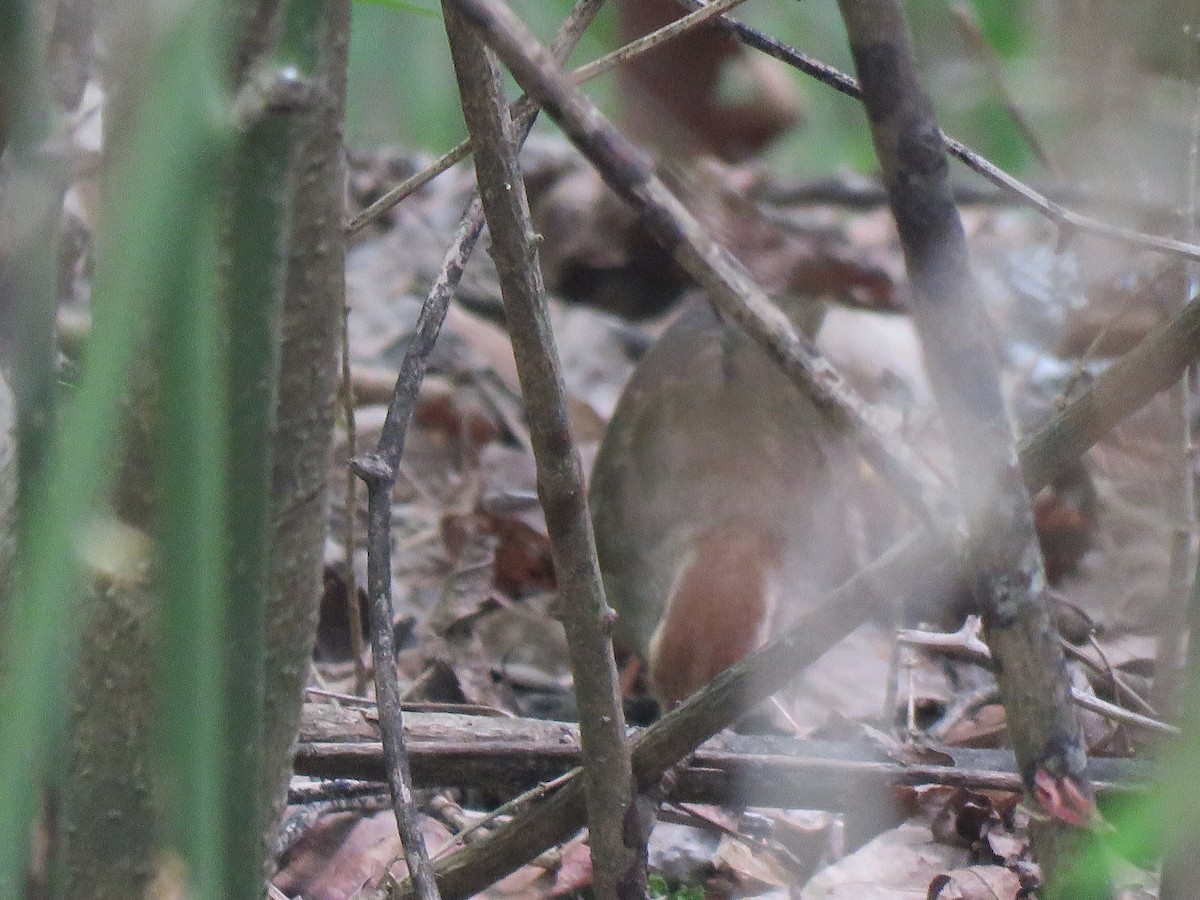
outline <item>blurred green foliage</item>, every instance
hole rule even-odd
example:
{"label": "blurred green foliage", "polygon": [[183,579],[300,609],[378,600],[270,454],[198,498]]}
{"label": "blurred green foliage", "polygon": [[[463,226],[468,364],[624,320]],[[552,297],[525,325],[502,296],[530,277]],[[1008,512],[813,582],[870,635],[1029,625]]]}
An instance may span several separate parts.
{"label": "blurred green foliage", "polygon": [[[350,143],[363,148],[394,144],[439,154],[464,137],[446,43],[435,0],[360,0],[355,6],[347,129]],[[917,48],[944,127],[1007,169],[1025,171],[1031,154],[1009,120],[982,63],[967,47],[954,26],[947,2],[907,4]],[[769,151],[768,162],[780,173],[814,176],[849,169],[870,173],[876,164],[859,104],[793,71],[792,76],[806,108],[806,124]],[[837,5],[831,0],[797,3],[790,0],[758,0],[737,9],[737,17],[846,72],[852,66]],[[989,42],[1004,59],[1012,93],[1021,101],[1036,93],[1038,43],[1031,0],[975,0],[973,7]],[[514,0],[515,10],[545,40],[570,9],[570,0]],[[616,47],[615,3],[610,1],[572,59],[577,64]],[[609,115],[619,115],[620,98],[615,79],[608,77],[588,86],[588,92]],[[1053,128],[1036,110],[1027,110],[1038,127]]]}
{"label": "blurred green foliage", "polygon": [[648,880],[648,895],[655,900],[662,898],[666,900],[702,900],[705,896],[704,888],[700,886],[681,886],[672,891],[667,880],[657,875],[651,875]]}

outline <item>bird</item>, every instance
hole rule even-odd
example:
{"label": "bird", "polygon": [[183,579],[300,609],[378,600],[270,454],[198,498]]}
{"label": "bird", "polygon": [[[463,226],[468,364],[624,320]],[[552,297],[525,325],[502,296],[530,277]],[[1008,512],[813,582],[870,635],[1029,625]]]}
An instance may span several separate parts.
{"label": "bird", "polygon": [[[845,495],[857,469],[857,459],[848,441],[748,335],[702,300],[682,313],[639,362],[617,405],[597,453],[588,489],[598,560],[607,597],[616,614],[616,640],[646,661],[652,690],[661,705],[670,709],[767,640],[777,629],[819,601],[851,572]],[[793,321],[813,328],[812,304],[797,306]]]}
{"label": "bird", "polygon": [[[651,689],[662,706],[672,708],[821,601],[857,569],[915,525],[879,480],[864,470],[850,439],[826,418],[757,343],[705,301],[694,299],[637,364],[618,402],[594,461],[588,492],[598,559],[607,599],[616,612],[615,635],[619,643],[646,662]],[[915,410],[915,436],[926,458],[937,461],[944,450],[914,331],[908,318],[845,310],[795,296],[781,305],[796,327],[819,338],[825,351],[876,408]],[[1072,575],[1092,543],[1097,517],[1095,491],[1087,468],[1081,465],[1036,497],[1037,529],[1053,585]],[[970,584],[958,578],[930,587],[918,604],[897,614],[954,629],[973,608]]]}

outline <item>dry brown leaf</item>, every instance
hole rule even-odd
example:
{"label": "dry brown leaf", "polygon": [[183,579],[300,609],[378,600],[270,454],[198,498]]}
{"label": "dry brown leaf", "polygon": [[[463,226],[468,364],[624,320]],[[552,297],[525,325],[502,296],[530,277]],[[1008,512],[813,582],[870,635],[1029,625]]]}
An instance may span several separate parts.
{"label": "dry brown leaf", "polygon": [[[338,813],[327,816],[317,823],[292,851],[288,864],[272,879],[275,886],[289,896],[303,895],[308,900],[348,900],[363,888],[376,886],[389,864],[398,861],[393,872],[400,878],[404,877],[403,852],[392,811],[386,810],[364,817],[349,813]],[[432,819],[421,817],[421,829],[428,848],[433,852],[451,838],[448,829]]]}
{"label": "dry brown leaf", "polygon": [[552,897],[568,896],[589,886],[592,882],[592,864],[589,844],[580,837],[571,842],[562,850],[560,864],[556,873],[554,884],[548,895]]}
{"label": "dry brown leaf", "polygon": [[[708,23],[626,63],[620,70],[623,84],[631,99],[624,104],[626,125],[631,134],[676,157],[699,152],[714,153],[726,159],[739,160],[751,156],[801,120],[801,99],[782,66],[746,51],[735,39]],[[627,42],[680,18],[681,8],[668,0],[623,0],[618,7],[621,42]],[[730,103],[723,97],[735,91],[738,99]]]}

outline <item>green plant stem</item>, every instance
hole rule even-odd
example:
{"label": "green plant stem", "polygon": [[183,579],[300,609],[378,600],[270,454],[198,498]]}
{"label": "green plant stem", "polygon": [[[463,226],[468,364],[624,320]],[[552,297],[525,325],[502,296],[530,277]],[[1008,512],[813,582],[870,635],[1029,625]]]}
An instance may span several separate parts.
{"label": "green plant stem", "polygon": [[220,357],[219,318],[216,297],[216,234],[215,179],[199,193],[204,198],[190,266],[183,267],[180,280],[164,297],[159,343],[162,378],[157,466],[159,475],[162,639],[160,676],[161,686],[159,723],[168,824],[185,861],[190,896],[208,898],[239,896],[227,892],[223,836],[234,831],[238,823],[226,821],[222,794],[226,776],[226,730],[222,712],[225,665],[224,631],[225,561],[225,462],[227,443],[223,362]]}
{"label": "green plant stem", "polygon": [[282,281],[286,265],[286,239],[290,225],[289,178],[291,118],[267,111],[240,136],[227,190],[230,220],[225,237],[228,266],[226,288],[229,445],[227,527],[227,601],[223,640],[225,669],[226,851],[232,896],[249,896],[261,880],[262,830],[259,799],[263,703],[264,631],[269,551],[272,454],[271,439],[277,395]]}
{"label": "green plant stem", "polygon": [[55,432],[43,472],[29,490],[37,499],[23,524],[25,552],[10,616],[0,644],[0,775],[0,794],[7,799],[0,817],[0,897],[18,897],[22,889],[35,799],[51,740],[63,721],[70,627],[78,594],[77,551],[112,467],[111,453],[119,425],[119,401],[138,341],[180,262],[192,256],[192,232],[210,179],[214,130],[210,105],[211,24],[200,8],[180,15],[152,46],[148,62],[156,77],[146,82],[124,141],[114,155],[102,226],[97,235],[97,265],[94,284],[94,329],[80,383]]}
{"label": "green plant stem", "polygon": [[278,398],[283,287],[288,264],[297,112],[311,104],[312,87],[299,76],[310,75],[316,62],[305,50],[309,36],[318,26],[319,5],[307,0],[288,3],[282,37],[273,58],[251,68],[240,91],[248,114],[235,153],[227,194],[230,218],[225,236],[228,267],[225,287],[229,337],[226,353],[229,374],[228,593],[225,628],[226,812],[226,857],[229,896],[251,896],[260,884],[267,847],[263,840],[267,811],[261,801],[266,609],[269,593],[272,470],[275,461],[272,444]]}
{"label": "green plant stem", "polygon": [[282,811],[291,755],[313,643],[321,588],[335,397],[340,370],[337,348],[344,303],[344,245],[340,231],[344,173],[341,137],[350,15],[350,0],[295,0],[290,4],[278,61],[293,63],[300,73],[311,73],[315,91],[295,130],[293,206],[284,301],[272,482],[271,590],[267,608],[261,803],[272,832]]}

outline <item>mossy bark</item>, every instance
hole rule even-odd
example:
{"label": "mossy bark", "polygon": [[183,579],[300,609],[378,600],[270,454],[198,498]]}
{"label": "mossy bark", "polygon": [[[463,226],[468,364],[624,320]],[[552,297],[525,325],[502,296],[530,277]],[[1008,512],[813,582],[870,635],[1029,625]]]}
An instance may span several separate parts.
{"label": "mossy bark", "polygon": [[153,876],[158,830],[151,765],[153,674],[153,593],[148,582],[150,542],[145,532],[112,518],[93,529],[94,540],[85,569],[91,585],[84,601],[85,619],[73,688],[66,754],[67,774],[59,796],[59,895],[118,900],[143,896]]}

